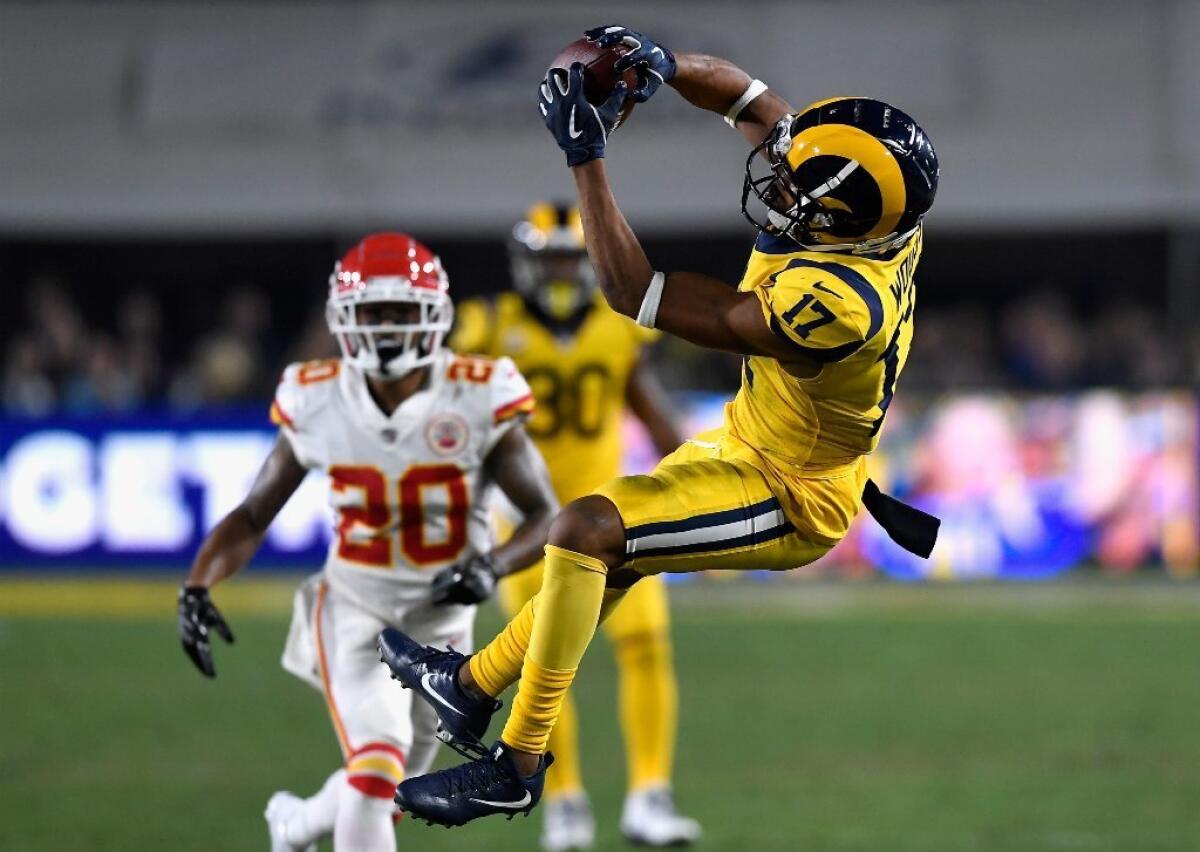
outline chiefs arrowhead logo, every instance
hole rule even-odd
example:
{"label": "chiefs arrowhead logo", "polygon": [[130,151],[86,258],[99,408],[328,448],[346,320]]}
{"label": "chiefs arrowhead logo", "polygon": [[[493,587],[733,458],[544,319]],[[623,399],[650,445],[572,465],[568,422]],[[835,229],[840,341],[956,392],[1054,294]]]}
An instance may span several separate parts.
{"label": "chiefs arrowhead logo", "polygon": [[456,455],[462,451],[467,445],[469,437],[469,428],[467,422],[459,415],[449,412],[443,412],[432,416],[427,425],[425,434],[429,447],[435,454],[445,457]]}

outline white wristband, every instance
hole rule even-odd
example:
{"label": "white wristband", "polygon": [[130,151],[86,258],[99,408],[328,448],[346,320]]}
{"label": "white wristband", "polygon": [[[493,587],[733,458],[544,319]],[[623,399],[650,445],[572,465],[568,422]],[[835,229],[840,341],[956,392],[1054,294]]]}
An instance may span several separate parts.
{"label": "white wristband", "polygon": [[760,79],[753,79],[746,89],[725,114],[724,120],[731,127],[736,127],[737,118],[749,103],[767,90],[767,86]]}
{"label": "white wristband", "polygon": [[665,280],[665,273],[656,271],[653,275],[643,298],[636,320],[637,325],[651,329],[655,328],[655,322],[662,296]]}

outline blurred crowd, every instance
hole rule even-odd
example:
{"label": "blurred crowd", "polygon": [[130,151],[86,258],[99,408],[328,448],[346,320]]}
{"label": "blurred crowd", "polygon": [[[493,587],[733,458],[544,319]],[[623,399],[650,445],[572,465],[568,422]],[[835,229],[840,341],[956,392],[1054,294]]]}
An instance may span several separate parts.
{"label": "blurred crowd", "polygon": [[1165,315],[1135,303],[1109,303],[1091,317],[1080,317],[1061,295],[1046,289],[1010,304],[995,317],[976,306],[918,308],[917,336],[903,382],[929,389],[965,389],[994,386],[1020,390],[1061,391],[1084,387],[1159,388],[1186,385],[1194,379],[1194,354],[1172,339]]}
{"label": "blurred crowd", "polygon": [[[1018,391],[1065,391],[1093,387],[1152,389],[1188,386],[1196,381],[1196,366],[1200,358],[1197,339],[1184,344],[1172,338],[1164,313],[1136,304],[1110,304],[1091,316],[1079,316],[1065,298],[1050,289],[1024,297],[994,312],[973,303],[953,306],[921,304],[916,311],[914,341],[901,381],[903,388],[925,391],[995,389]],[[665,344],[672,357],[660,358],[668,386],[710,390],[737,385],[740,363],[730,358],[708,364],[709,355],[681,344]]]}
{"label": "blurred crowd", "polygon": [[272,324],[272,313],[266,293],[252,287],[234,289],[220,297],[209,311],[216,319],[170,315],[160,295],[152,289],[131,289],[102,311],[107,321],[88,315],[68,285],[52,275],[38,275],[28,288],[23,318],[5,332],[5,358],[0,396],[6,413],[32,416],[123,412],[148,407],[189,410],[204,406],[259,404],[271,394],[279,370],[281,334]]}
{"label": "blurred crowd", "polygon": [[[303,326],[281,328],[265,290],[243,285],[218,294],[201,310],[164,303],[160,290],[133,287],[92,317],[64,280],[40,274],[27,287],[22,314],[6,324],[1,399],[5,413],[31,416],[120,412],[146,407],[192,410],[202,406],[259,405],[269,397],[282,365],[291,360],[335,353],[317,303]],[[921,305],[916,316],[917,335],[902,382],[904,387],[925,390],[989,388],[1052,391],[1098,386],[1145,388],[1185,386],[1194,380],[1195,354],[1168,336],[1166,316],[1138,304],[1111,304],[1087,318],[1078,316],[1063,297],[1048,289],[991,312],[977,306]],[[735,388],[740,378],[739,360],[665,339],[654,354],[664,385],[677,390],[722,390]]]}

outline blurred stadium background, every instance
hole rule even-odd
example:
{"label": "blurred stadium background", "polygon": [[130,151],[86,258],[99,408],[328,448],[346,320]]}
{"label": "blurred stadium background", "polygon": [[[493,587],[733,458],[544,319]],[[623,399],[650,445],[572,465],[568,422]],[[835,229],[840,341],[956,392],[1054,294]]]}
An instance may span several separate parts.
{"label": "blurred stadium background", "polygon": [[[324,286],[334,259],[368,229],[411,231],[441,253],[457,299],[508,287],[505,234],[531,200],[570,196],[570,178],[534,111],[532,90],[556,50],[588,26],[615,20],[656,34],[665,44],[728,56],[799,103],[834,94],[868,94],[904,106],[929,130],[943,162],[942,190],[928,226],[914,348],[875,463],[878,480],[944,518],[942,540],[929,563],[905,558],[865,516],[835,553],[792,576],[695,577],[675,586],[677,650],[683,700],[677,796],[706,822],[706,848],[849,850],[1187,850],[1200,844],[1200,741],[1195,651],[1200,632],[1197,376],[1200,334],[1200,0],[1017,2],[619,2],[581,11],[539,0],[523,3],[235,2],[3,3],[0,18],[0,551],[0,849],[261,849],[261,806],[274,788],[314,788],[337,756],[320,703],[278,668],[292,584],[320,564],[328,534],[322,483],[311,477],[277,523],[253,572],[216,593],[240,639],[217,650],[220,679],[201,683],[174,638],[174,588],[203,533],[241,497],[272,439],[266,405],[283,364],[332,351],[323,320]],[[738,136],[667,92],[639,109],[607,154],[616,192],[656,265],[739,278],[752,237],[737,208],[745,151]],[[738,380],[738,361],[665,340],[653,353],[660,376],[691,426],[710,424]],[[602,842],[613,845],[621,768],[612,758],[608,655],[594,654],[580,688]],[[534,821],[443,833],[401,823],[400,849],[534,849]],[[783,679],[779,705],[745,731],[743,698],[765,677]],[[629,424],[629,469],[652,465],[648,442]]]}

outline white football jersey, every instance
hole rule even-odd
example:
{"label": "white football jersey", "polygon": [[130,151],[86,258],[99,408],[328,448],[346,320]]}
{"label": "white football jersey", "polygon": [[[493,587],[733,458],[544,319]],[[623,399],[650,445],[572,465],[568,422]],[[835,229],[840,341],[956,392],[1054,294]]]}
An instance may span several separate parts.
{"label": "white football jersey", "polygon": [[326,579],[338,594],[386,618],[394,605],[428,598],[428,587],[436,570],[491,548],[487,498],[491,485],[484,469],[484,459],[499,440],[534,405],[531,390],[511,360],[463,357],[444,349],[431,364],[429,385],[406,400],[389,416],[384,415],[370,395],[364,375],[341,360],[326,360],[288,365],[282,377],[270,412],[302,465],[328,473],[335,528],[325,566]]}

